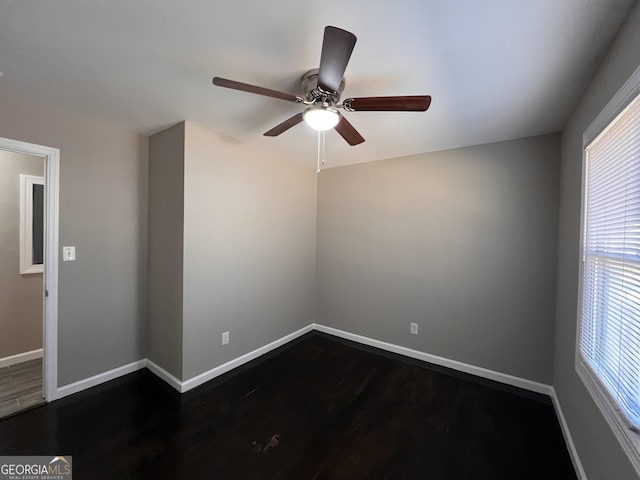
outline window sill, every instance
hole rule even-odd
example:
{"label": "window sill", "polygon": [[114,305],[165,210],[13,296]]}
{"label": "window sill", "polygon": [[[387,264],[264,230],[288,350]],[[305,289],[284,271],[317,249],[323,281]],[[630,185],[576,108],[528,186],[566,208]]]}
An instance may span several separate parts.
{"label": "window sill", "polygon": [[640,474],[640,434],[633,431],[635,429],[619,409],[606,388],[602,384],[587,362],[578,354],[576,361],[576,371],[596,404],[617,438],[638,474]]}

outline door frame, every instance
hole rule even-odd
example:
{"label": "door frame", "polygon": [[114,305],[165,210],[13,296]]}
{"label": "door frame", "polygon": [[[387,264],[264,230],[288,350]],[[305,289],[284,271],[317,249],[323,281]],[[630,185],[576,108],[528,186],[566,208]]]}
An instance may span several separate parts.
{"label": "door frame", "polygon": [[44,351],[43,366],[43,393],[45,400],[49,402],[57,398],[58,382],[58,257],[59,217],[59,171],[60,149],[0,137],[0,149],[3,150],[43,157],[45,164],[45,221],[43,301],[43,347]]}

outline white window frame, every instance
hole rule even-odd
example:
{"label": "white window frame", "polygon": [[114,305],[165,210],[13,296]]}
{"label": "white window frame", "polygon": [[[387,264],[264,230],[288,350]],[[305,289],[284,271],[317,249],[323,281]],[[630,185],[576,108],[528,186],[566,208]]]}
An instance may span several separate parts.
{"label": "white window frame", "polygon": [[20,274],[30,274],[43,273],[44,269],[43,264],[33,264],[33,185],[44,185],[45,181],[44,177],[24,174],[20,174],[20,267]]}
{"label": "white window frame", "polygon": [[585,208],[586,162],[586,149],[618,116],[634,99],[640,95],[640,66],[602,111],[594,120],[584,133],[583,138],[581,218],[579,263],[580,267],[578,305],[578,318],[576,336],[576,371],[617,438],[638,474],[640,474],[640,434],[618,407],[617,403],[581,354],[580,341],[580,333],[582,313],[583,285],[583,263]]}

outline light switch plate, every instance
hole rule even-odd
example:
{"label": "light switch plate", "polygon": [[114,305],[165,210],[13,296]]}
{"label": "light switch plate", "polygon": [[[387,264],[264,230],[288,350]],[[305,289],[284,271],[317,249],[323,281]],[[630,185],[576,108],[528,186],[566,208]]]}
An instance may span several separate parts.
{"label": "light switch plate", "polygon": [[75,246],[64,246],[63,249],[63,261],[75,261],[76,259],[76,253]]}

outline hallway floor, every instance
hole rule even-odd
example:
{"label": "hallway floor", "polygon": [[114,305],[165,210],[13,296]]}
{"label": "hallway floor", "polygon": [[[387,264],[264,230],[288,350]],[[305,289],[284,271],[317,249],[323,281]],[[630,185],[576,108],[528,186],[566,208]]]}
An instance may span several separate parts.
{"label": "hallway floor", "polygon": [[0,418],[8,417],[16,413],[33,407],[45,403],[42,390],[43,382],[43,364],[42,359],[36,359],[6,367],[0,368]]}

